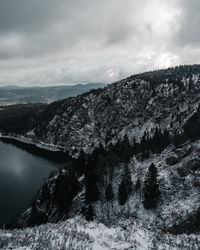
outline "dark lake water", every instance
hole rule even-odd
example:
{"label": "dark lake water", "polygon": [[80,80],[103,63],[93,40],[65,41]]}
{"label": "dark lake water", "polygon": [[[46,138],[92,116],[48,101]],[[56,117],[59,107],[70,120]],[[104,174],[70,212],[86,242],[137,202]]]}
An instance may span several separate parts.
{"label": "dark lake water", "polygon": [[37,156],[35,156],[10,144],[6,144],[0,141],[0,225],[7,223],[20,212],[24,210],[29,207],[31,201],[37,192],[44,179],[48,177],[49,173],[53,170],[58,170],[59,164]]}

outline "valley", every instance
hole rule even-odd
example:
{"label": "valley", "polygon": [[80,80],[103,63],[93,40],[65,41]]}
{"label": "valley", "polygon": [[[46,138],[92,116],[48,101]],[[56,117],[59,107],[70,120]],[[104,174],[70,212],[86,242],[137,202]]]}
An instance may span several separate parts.
{"label": "valley", "polygon": [[[22,114],[7,119],[0,124],[0,131],[4,138],[11,136],[15,138],[34,142],[34,146],[49,145],[55,149],[59,149],[69,158],[64,167],[58,172],[46,179],[37,194],[31,206],[17,217],[8,226],[7,231],[1,231],[0,238],[6,247],[12,246],[32,248],[32,244],[36,244],[39,249],[55,249],[60,247],[80,249],[80,241],[86,249],[97,249],[96,244],[103,249],[111,249],[106,238],[110,234],[109,242],[116,249],[199,249],[200,215],[200,201],[199,197],[200,177],[200,134],[199,130],[200,122],[200,84],[200,65],[189,65],[138,74],[109,85],[102,89],[92,90],[76,97],[72,97],[33,109],[29,114],[29,119],[24,119],[21,126]],[[71,223],[76,223],[72,230],[67,229],[60,233],[59,227],[64,228]],[[23,239],[23,234],[29,235],[29,239],[23,245],[16,239]],[[46,239],[48,230],[53,231],[51,240],[47,243]],[[102,226],[108,232],[104,235],[101,230]],[[36,237],[39,233],[41,241],[40,243]],[[92,234],[90,228],[94,229],[97,233]],[[86,223],[85,229],[80,229],[84,223]],[[25,228],[22,232],[15,228]]]}
{"label": "valley", "polygon": [[36,86],[24,87],[14,86],[10,86],[0,87],[0,106],[4,106],[21,104],[40,103],[50,103],[54,101],[66,98],[71,96],[75,96],[83,93],[91,89],[101,88],[105,86],[105,84],[101,83],[88,83],[86,84],[62,85],[60,86],[48,86],[44,87]]}

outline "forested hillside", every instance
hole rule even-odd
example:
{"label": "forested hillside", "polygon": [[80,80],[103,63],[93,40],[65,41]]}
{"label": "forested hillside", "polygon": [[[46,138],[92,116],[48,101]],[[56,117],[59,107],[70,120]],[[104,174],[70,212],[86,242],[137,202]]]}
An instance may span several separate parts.
{"label": "forested hillside", "polygon": [[[199,243],[197,239],[200,231],[200,201],[199,197],[200,179],[200,120],[200,65],[183,66],[135,75],[110,85],[103,89],[93,90],[84,94],[45,106],[41,113],[34,115],[32,120],[27,121],[27,125],[23,131],[12,125],[8,129],[0,125],[1,132],[21,135],[37,142],[50,143],[56,147],[62,148],[63,152],[72,156],[62,169],[48,178],[38,192],[30,208],[11,222],[8,227],[30,227],[48,223],[56,223],[79,216],[95,223],[103,223],[109,228],[120,226],[126,233],[129,245],[127,249],[148,249],[147,244],[152,249],[188,249],[189,245],[194,249],[199,249]],[[142,228],[146,245],[139,248],[141,241],[134,235]],[[44,230],[40,226],[38,230]],[[77,230],[74,234],[78,236]],[[121,221],[125,222],[122,226]]]}

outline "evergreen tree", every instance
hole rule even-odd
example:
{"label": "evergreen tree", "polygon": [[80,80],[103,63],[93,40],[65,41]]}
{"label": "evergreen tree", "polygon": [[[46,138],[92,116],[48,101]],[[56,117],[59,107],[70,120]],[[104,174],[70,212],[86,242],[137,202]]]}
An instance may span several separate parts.
{"label": "evergreen tree", "polygon": [[138,178],[136,182],[135,187],[136,190],[140,190],[141,186],[140,179]]}
{"label": "evergreen tree", "polygon": [[106,200],[108,201],[113,200],[114,196],[113,189],[112,191],[112,186],[113,185],[109,184],[106,189],[105,196],[106,196]]}
{"label": "evergreen tree", "polygon": [[157,170],[154,164],[152,163],[149,168],[144,182],[143,194],[144,198],[143,204],[146,209],[156,208],[158,201],[160,193],[159,188],[159,186],[157,180]]}
{"label": "evergreen tree", "polygon": [[54,196],[55,202],[59,210],[67,212],[71,204],[73,199],[77,193],[79,189],[79,185],[77,177],[74,172],[66,173],[65,174],[61,172],[58,176],[55,183],[55,187]]}
{"label": "evergreen tree", "polygon": [[200,124],[200,103],[197,110],[191,117],[190,117],[184,126],[184,135],[188,138],[192,140],[196,140],[196,139],[200,138],[200,132],[199,128]]}
{"label": "evergreen tree", "polygon": [[94,219],[94,211],[92,205],[90,205],[86,211],[85,213],[85,217],[87,221],[93,221]]}
{"label": "evergreen tree", "polygon": [[154,136],[154,145],[153,145],[156,151],[157,152],[158,152],[162,151],[163,147],[163,138],[162,133],[160,129],[161,128],[157,128],[156,126],[156,130]]}
{"label": "evergreen tree", "polygon": [[121,162],[126,162],[126,164],[129,160],[131,156],[132,154],[133,156],[134,150],[133,146],[130,145],[129,140],[127,135],[125,135],[123,139],[121,141],[117,140],[117,143],[115,145],[111,146],[110,147],[109,149],[110,151],[112,146],[112,149],[117,155]]}
{"label": "evergreen tree", "polygon": [[145,133],[142,138],[139,146],[140,151],[146,151],[144,150],[148,149],[149,144],[149,140],[147,139],[146,138],[146,133]]}
{"label": "evergreen tree", "polygon": [[164,130],[163,137],[163,143],[164,145],[163,146],[164,148],[168,146],[170,143],[170,136],[168,131],[166,130]]}
{"label": "evergreen tree", "polygon": [[188,89],[191,90],[193,85],[193,80],[191,74],[189,77],[188,85]]}
{"label": "evergreen tree", "polygon": [[125,165],[125,168],[122,176],[122,180],[119,186],[118,193],[118,198],[120,205],[124,205],[128,199],[131,193],[133,188],[132,189],[132,184],[131,175],[127,165]]}
{"label": "evergreen tree", "polygon": [[85,196],[86,203],[94,202],[99,200],[100,194],[99,189],[97,183],[97,176],[93,170],[92,172],[88,173],[85,179],[85,185],[86,189]]}
{"label": "evergreen tree", "polygon": [[43,211],[38,209],[37,206],[35,199],[32,204],[31,211],[31,212],[28,219],[27,224],[27,225],[31,227],[39,225],[47,222],[47,217],[46,215]]}
{"label": "evergreen tree", "polygon": [[79,155],[80,156],[76,159],[73,159],[72,161],[73,169],[79,174],[77,175],[82,175],[84,172],[86,157],[85,153],[84,153],[83,149],[81,149]]}
{"label": "evergreen tree", "polygon": [[85,189],[86,189],[85,193],[85,197],[86,203],[94,202],[99,200],[100,196],[100,193],[98,185],[98,178],[97,167],[96,156],[96,152],[92,152],[94,153],[89,157],[87,164],[85,168]]}
{"label": "evergreen tree", "polygon": [[131,147],[129,142],[129,138],[128,138],[127,134],[126,134],[123,139],[122,144],[122,158],[126,161],[124,162],[128,162],[131,155]]}
{"label": "evergreen tree", "polygon": [[50,190],[49,190],[47,182],[45,182],[42,187],[40,195],[40,201],[43,203],[49,200],[50,198]]}

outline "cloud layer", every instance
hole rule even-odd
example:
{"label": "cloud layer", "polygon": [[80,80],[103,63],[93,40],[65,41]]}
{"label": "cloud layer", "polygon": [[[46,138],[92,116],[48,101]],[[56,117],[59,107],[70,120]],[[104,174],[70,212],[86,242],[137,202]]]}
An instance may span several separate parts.
{"label": "cloud layer", "polygon": [[81,82],[111,82],[135,73],[180,64],[199,63],[200,43],[200,18],[199,14],[200,4],[198,0],[124,0],[103,0],[99,1],[93,0],[20,0],[16,1],[10,0],[1,0],[0,5],[0,86],[11,84],[27,85],[71,84]]}

